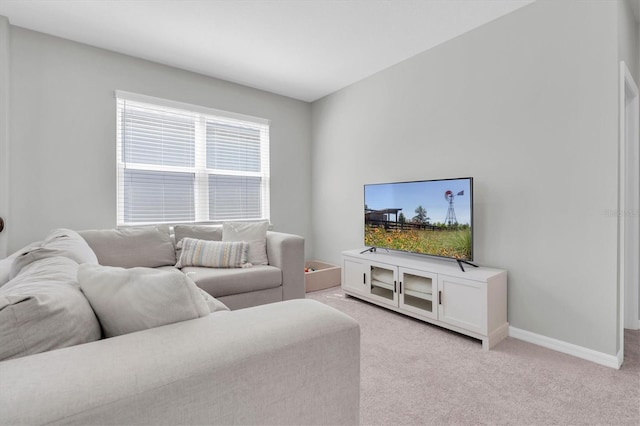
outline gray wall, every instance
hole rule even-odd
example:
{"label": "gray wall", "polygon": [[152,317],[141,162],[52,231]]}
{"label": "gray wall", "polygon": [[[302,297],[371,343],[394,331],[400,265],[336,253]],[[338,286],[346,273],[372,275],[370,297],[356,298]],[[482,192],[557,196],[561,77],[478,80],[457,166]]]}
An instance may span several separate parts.
{"label": "gray wall", "polygon": [[[640,84],[640,23],[636,20],[631,3],[632,0],[623,0],[618,2],[618,57],[619,61],[624,61],[630,72],[636,84]],[[640,307],[640,293],[638,303]],[[640,316],[640,308],[638,311]]]}
{"label": "gray wall", "polygon": [[[6,17],[0,16],[0,217],[6,219],[9,214],[9,138],[9,90],[10,38],[10,27]],[[7,232],[0,232],[0,259],[6,255],[7,237]]]}
{"label": "gray wall", "polygon": [[640,32],[639,25],[635,18],[631,4],[631,0],[622,0],[618,2],[618,37],[619,59],[625,61],[636,83],[640,80]]}
{"label": "gray wall", "polygon": [[10,215],[7,226],[9,253],[29,242],[42,238],[50,228],[67,227],[75,229],[111,227],[116,226],[116,120],[114,90],[118,89],[271,119],[271,217],[274,229],[306,236],[310,234],[310,104],[105,50],[11,26],[10,109],[11,128],[10,135]]}
{"label": "gray wall", "polygon": [[317,258],[340,263],[340,251],[363,246],[363,183],[473,176],[475,180],[475,251],[477,263],[509,270],[508,318],[511,326],[612,355],[616,355],[617,295],[617,218],[608,212],[617,209],[618,116],[617,7],[615,2],[553,2],[539,1],[315,102],[312,109],[312,186],[313,254]]}

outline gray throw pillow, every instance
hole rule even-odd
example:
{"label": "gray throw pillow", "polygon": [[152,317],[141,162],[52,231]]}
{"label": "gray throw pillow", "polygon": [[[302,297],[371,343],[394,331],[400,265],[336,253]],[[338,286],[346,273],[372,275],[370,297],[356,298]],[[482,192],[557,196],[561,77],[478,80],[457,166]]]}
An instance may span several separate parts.
{"label": "gray throw pillow", "polygon": [[223,225],[223,236],[222,241],[226,242],[239,241],[244,241],[249,244],[248,257],[248,262],[254,265],[268,265],[268,260],[266,246],[266,235],[268,227],[268,222],[263,221],[259,222],[225,222]]}
{"label": "gray throw pillow", "polygon": [[79,267],[78,280],[81,288],[98,318],[105,337],[110,337],[209,315],[210,309],[200,290],[190,278],[177,270],[163,270],[139,267],[128,269],[84,264]]}

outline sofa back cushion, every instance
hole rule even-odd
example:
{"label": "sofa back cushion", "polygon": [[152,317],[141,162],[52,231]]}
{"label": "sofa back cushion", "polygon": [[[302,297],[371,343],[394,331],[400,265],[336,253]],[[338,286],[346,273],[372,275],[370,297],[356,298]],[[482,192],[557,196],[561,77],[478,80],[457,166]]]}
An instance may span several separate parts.
{"label": "sofa back cushion", "polygon": [[59,228],[50,232],[42,243],[42,247],[49,249],[58,251],[60,256],[68,257],[80,264],[85,263],[94,264],[98,264],[97,258],[94,252],[82,237],[75,231],[63,228]]}
{"label": "sofa back cushion", "polygon": [[261,221],[257,222],[225,222],[223,225],[223,234],[222,241],[226,242],[239,241],[245,241],[249,244],[248,255],[248,262],[254,265],[265,265],[269,264],[266,247],[266,237],[269,223],[266,221]]}
{"label": "sofa back cushion", "polygon": [[13,263],[16,258],[21,255],[27,252],[32,248],[41,246],[42,241],[38,241],[30,244],[15,252],[5,258],[0,260],[0,287],[10,281],[11,277],[11,272]]}
{"label": "sofa back cushion", "polygon": [[11,264],[9,278],[14,278],[24,267],[33,262],[42,259],[61,256],[68,258],[79,264],[84,263],[97,264],[98,261],[95,254],[82,237],[77,232],[68,229],[60,228],[50,232],[42,242],[33,244],[26,247],[12,256],[14,258]]}
{"label": "sofa back cushion", "polygon": [[58,256],[39,259],[24,266],[17,276],[0,288],[0,360],[9,359],[98,340],[101,336],[100,326],[88,302],[81,292],[77,282],[78,263],[67,257]]}
{"label": "sofa back cushion", "polygon": [[221,225],[176,225],[174,228],[175,239],[176,245],[185,237],[202,240],[213,241],[222,241],[223,229]]}
{"label": "sofa back cushion", "polygon": [[96,254],[98,261],[100,265],[126,268],[139,267],[146,267],[150,268],[171,265],[175,265],[176,261],[175,249],[168,231],[153,227],[142,227],[138,228],[87,230],[79,232]]}

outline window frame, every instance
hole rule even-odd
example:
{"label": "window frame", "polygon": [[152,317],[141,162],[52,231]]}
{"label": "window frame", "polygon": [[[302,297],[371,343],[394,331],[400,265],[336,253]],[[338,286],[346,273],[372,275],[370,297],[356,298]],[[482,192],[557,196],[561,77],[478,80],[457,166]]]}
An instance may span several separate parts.
{"label": "window frame", "polygon": [[[116,155],[117,181],[116,185],[117,227],[143,226],[147,225],[189,223],[195,224],[220,223],[227,221],[270,221],[270,120],[196,105],[128,92],[116,90]],[[123,135],[124,131],[123,110],[127,106],[135,108],[152,107],[167,112],[193,116],[195,124],[194,163],[193,167],[126,162],[123,156]],[[125,222],[125,173],[126,169],[165,172],[194,173],[193,189],[195,217],[193,221],[167,221]],[[260,171],[245,171],[207,168],[207,121],[254,127],[260,132]],[[219,219],[209,219],[209,175],[256,177],[260,178],[260,217],[251,218],[235,217]]]}

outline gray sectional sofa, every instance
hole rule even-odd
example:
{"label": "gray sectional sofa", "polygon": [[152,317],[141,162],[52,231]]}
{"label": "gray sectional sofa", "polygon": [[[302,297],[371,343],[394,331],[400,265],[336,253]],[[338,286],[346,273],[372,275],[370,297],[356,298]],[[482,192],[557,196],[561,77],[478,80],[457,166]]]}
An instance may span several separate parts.
{"label": "gray sectional sofa", "polygon": [[[195,266],[189,266],[182,269],[198,286],[233,310],[268,303],[305,297],[304,274],[304,241],[302,237],[285,233],[266,231],[266,241],[267,265],[254,265],[250,268],[207,268]],[[96,255],[101,265],[123,267],[144,267],[172,269],[176,263],[176,247],[182,238],[194,238],[211,241],[222,241],[222,226],[178,225],[172,229],[155,227],[90,230],[80,231],[79,234],[85,239]]]}
{"label": "gray sectional sofa", "polygon": [[[267,238],[268,265],[213,271],[200,267],[183,268],[184,275],[174,270],[176,240],[187,233],[212,232],[206,239],[218,238],[212,229],[175,229],[175,235],[161,229],[81,231],[56,230],[43,241],[0,261],[0,353],[0,424],[357,424],[359,419],[359,326],[353,319],[319,302],[304,300],[302,238],[270,231]],[[104,269],[108,275],[168,270],[161,276],[182,277],[194,290],[188,297],[201,294],[194,281],[208,292],[199,301],[200,311],[188,319],[105,338],[103,311],[98,310],[87,276]],[[211,294],[232,308],[201,313],[203,301],[212,299]],[[139,295],[141,305],[155,299],[151,286]],[[145,306],[159,312],[181,310],[184,306]],[[114,284],[106,280],[107,289]]]}

